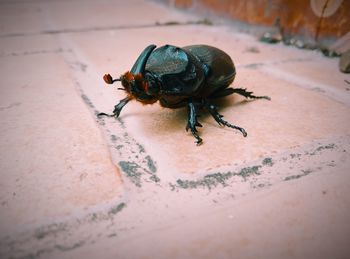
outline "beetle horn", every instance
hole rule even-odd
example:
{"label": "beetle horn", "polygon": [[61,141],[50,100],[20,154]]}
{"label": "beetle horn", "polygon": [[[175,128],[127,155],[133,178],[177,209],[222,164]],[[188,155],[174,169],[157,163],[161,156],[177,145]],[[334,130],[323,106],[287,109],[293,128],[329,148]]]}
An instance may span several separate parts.
{"label": "beetle horn", "polygon": [[152,44],[145,48],[141,54],[139,56],[132,68],[130,72],[135,75],[141,73],[143,76],[145,68],[148,59],[153,50],[156,48],[156,47],[157,46]]}

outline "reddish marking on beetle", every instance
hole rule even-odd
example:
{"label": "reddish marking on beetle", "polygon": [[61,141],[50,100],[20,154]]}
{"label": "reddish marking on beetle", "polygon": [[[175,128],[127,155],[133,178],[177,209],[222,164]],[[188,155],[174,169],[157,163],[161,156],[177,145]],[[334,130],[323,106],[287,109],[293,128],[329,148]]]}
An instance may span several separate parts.
{"label": "reddish marking on beetle", "polygon": [[143,83],[143,87],[146,93],[150,92],[149,91],[149,83],[145,81]]}
{"label": "reddish marking on beetle", "polygon": [[137,81],[142,81],[143,79],[143,77],[141,73],[134,75],[134,80]]}
{"label": "reddish marking on beetle", "polygon": [[126,81],[128,81],[129,84],[133,79],[134,81],[134,75],[128,71],[123,75],[123,76]]}
{"label": "reddish marking on beetle", "polygon": [[[132,81],[134,81],[136,86],[140,89],[141,89],[147,92],[149,88],[149,86],[148,82],[145,81],[142,74],[140,73],[135,75],[131,73],[128,71],[121,77],[123,78],[126,85],[125,87],[128,91],[130,87]],[[109,79],[107,78],[106,78],[107,80]]]}
{"label": "reddish marking on beetle", "polygon": [[149,90],[149,84],[148,82],[144,80],[143,75],[140,73],[136,75],[135,74],[134,79],[135,81],[137,86],[141,89],[147,93]]}

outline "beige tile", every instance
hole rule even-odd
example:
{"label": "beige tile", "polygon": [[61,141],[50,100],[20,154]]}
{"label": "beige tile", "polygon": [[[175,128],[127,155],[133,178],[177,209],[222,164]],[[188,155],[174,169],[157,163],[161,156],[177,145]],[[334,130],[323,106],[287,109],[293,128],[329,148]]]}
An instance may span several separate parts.
{"label": "beige tile", "polygon": [[245,102],[243,98],[236,96],[227,97],[220,111],[226,120],[245,128],[248,133],[248,137],[244,139],[240,133],[228,128],[220,128],[209,115],[203,115],[200,119],[203,126],[199,131],[204,140],[204,144],[199,147],[195,146],[193,137],[185,131],[187,113],[185,109],[179,110],[164,109],[157,106],[143,106],[135,103],[126,108],[121,116],[135,138],[145,145],[146,149],[156,157],[161,171],[186,172],[202,172],[225,165],[232,165],[256,159],[263,156],[307,143],[315,139],[321,139],[350,134],[349,122],[350,118],[349,108],[315,92],[296,87],[290,84],[254,70],[242,69],[232,86],[246,87],[259,95],[269,95],[273,101],[260,100]]}
{"label": "beige tile", "polygon": [[102,0],[97,5],[95,1],[73,1],[69,2],[55,1],[46,4],[48,19],[51,25],[51,29],[61,30],[66,29],[72,30],[86,28],[92,31],[97,31],[101,29],[108,28],[120,27],[123,29],[130,27],[138,26],[153,25],[158,22],[166,22],[173,21],[182,22],[192,17],[181,12],[175,12],[171,10],[164,5],[157,4],[150,1],[140,1],[136,0],[128,1],[114,1]]}
{"label": "beige tile", "polygon": [[0,93],[2,121],[1,125],[0,172],[1,183],[0,194],[2,207],[1,211],[1,230],[2,234],[23,228],[27,224],[39,225],[51,218],[59,218],[95,205],[107,203],[119,199],[123,193],[122,183],[118,169],[111,163],[109,154],[101,134],[95,124],[93,115],[89,114],[71,79],[66,64],[60,56],[56,54],[9,57],[0,58],[2,72]]}
{"label": "beige tile", "polygon": [[338,68],[338,59],[328,59],[320,57],[316,57],[311,60],[307,60],[303,62],[291,63],[286,62],[284,63],[279,62],[274,64],[270,64],[261,67],[262,71],[267,74],[291,83],[296,86],[305,88],[306,89],[318,92],[323,95],[328,96],[336,101],[350,106],[350,91],[349,84],[345,82],[350,80],[350,75],[345,74],[340,72]]}
{"label": "beige tile", "polygon": [[28,56],[42,54],[47,54],[54,53],[59,54],[65,51],[70,51],[72,50],[62,48],[56,38],[51,35],[29,35],[24,37],[6,37],[0,38],[0,44],[1,48],[0,53],[0,57],[7,57]]}
{"label": "beige tile", "polygon": [[[185,208],[183,216],[164,225],[157,223],[158,215],[154,212],[151,220],[142,223],[143,227],[147,222],[152,228],[138,232],[138,234],[128,234],[132,230],[121,232],[123,238],[114,237],[103,239],[105,241],[83,246],[79,249],[73,249],[64,253],[57,251],[52,254],[52,258],[93,257],[99,256],[102,252],[105,258],[125,257],[142,258],[270,258],[309,258],[313,259],[325,257],[346,258],[350,251],[347,242],[350,230],[347,223],[350,211],[349,202],[349,164],[332,168],[328,168],[312,176],[293,181],[286,181],[270,188],[253,193],[237,200],[227,199],[221,207],[214,209],[214,204],[205,208],[201,200],[193,199],[193,193],[186,192],[187,198],[179,209]],[[213,192],[206,192],[202,197],[207,199],[212,196]],[[200,210],[196,215],[190,213],[196,210]],[[170,206],[161,210],[172,210]],[[112,249],[117,245],[119,249]]]}
{"label": "beige tile", "polygon": [[[0,113],[2,117],[0,128],[0,257],[103,258],[127,257],[148,258],[233,258],[319,258],[323,256],[341,258],[350,253],[346,242],[350,232],[346,224],[349,213],[348,189],[349,154],[349,97],[343,81],[349,77],[336,71],[337,59],[329,59],[316,52],[300,50],[279,44],[271,45],[257,42],[255,38],[224,25],[154,26],[156,22],[198,20],[197,16],[181,13],[154,2],[132,1],[74,1],[1,2],[0,63],[1,69],[0,90]],[[270,95],[272,100],[247,101],[235,95],[220,101],[221,112],[227,120],[245,128],[249,134],[247,138],[231,129],[222,128],[205,112],[200,119],[204,127],[199,131],[205,143],[197,148],[191,135],[185,131],[187,113],[185,109],[174,110],[162,108],[158,105],[146,106],[133,102],[125,106],[119,121],[112,118],[96,120],[97,111],[110,112],[123,93],[102,82],[102,75],[107,72],[117,76],[129,70],[144,47],[152,43],[160,46],[168,43],[180,46],[195,44],[209,44],[225,50],[234,60],[238,73],[233,87],[247,87],[258,95]]]}
{"label": "beige tile", "polygon": [[0,37],[3,37],[9,35],[13,36],[14,35],[20,36],[19,35],[35,33],[44,29],[47,28],[45,22],[43,22],[44,17],[43,8],[43,3],[35,2],[22,2],[22,3],[10,1],[5,1],[0,4],[0,24],[2,25],[0,29]]}
{"label": "beige tile", "polygon": [[[281,44],[273,45],[258,42],[255,37],[235,31],[226,26],[217,26],[192,25],[188,26],[172,26],[156,27],[127,30],[117,30],[90,32],[75,34],[69,34],[69,36],[90,59],[93,60],[97,68],[103,72],[107,70],[118,75],[130,69],[143,48],[150,44],[155,44],[159,46],[170,44],[178,46],[183,46],[195,44],[206,44],[215,46],[222,49],[230,55],[238,68],[243,66],[260,66],[263,64],[271,64],[287,62],[297,62],[298,65],[300,61],[319,59],[321,54],[310,51],[299,50],[291,47],[287,47]],[[248,50],[253,47],[259,50],[258,54]]]}
{"label": "beige tile", "polygon": [[[297,67],[296,71],[285,69],[286,75],[303,78],[299,71],[303,71],[304,66],[308,69],[314,71],[315,77],[310,73],[310,80],[318,84],[320,75],[325,74],[334,65],[334,60],[328,59],[315,52],[295,49],[279,45],[269,45],[257,42],[253,37],[234,33],[225,27],[207,27],[191,26],[185,27],[151,28],[133,31],[132,35],[118,30],[115,34],[97,33],[98,38],[107,39],[101,42],[98,40],[88,41],[90,34],[71,35],[73,40],[99,72],[95,75],[109,72],[117,76],[130,68],[143,47],[152,42],[159,45],[169,42],[163,39],[172,39],[172,43],[179,46],[195,43],[210,44],[224,49],[235,61],[238,73],[233,87],[245,87],[259,95],[268,95],[272,97],[272,101],[259,100],[245,103],[241,97],[231,96],[225,99],[221,112],[227,120],[245,128],[248,133],[248,138],[244,138],[238,133],[230,129],[220,127],[206,113],[200,119],[205,127],[199,130],[205,142],[201,147],[194,146],[192,135],[185,131],[187,113],[185,109],[175,110],[164,109],[156,105],[144,106],[135,102],[127,105],[122,112],[120,118],[126,123],[128,130],[136,140],[145,145],[147,151],[156,159],[161,171],[182,172],[199,172],[246,161],[306,143],[316,138],[325,138],[349,133],[349,113],[348,108],[327,95],[307,86],[303,88],[303,79],[297,84],[287,78],[267,72],[267,68],[271,71],[275,67],[279,69]],[[122,93],[115,91],[109,87],[95,91],[100,92],[100,97],[92,96],[99,110],[111,110],[116,102],[123,97]],[[330,80],[321,83],[331,89],[335,86],[335,91],[342,86],[341,73],[332,71],[336,78],[332,85]],[[259,53],[247,52],[247,46],[257,46]],[[170,38],[175,32],[182,37]],[[96,82],[101,79],[95,78]]]}

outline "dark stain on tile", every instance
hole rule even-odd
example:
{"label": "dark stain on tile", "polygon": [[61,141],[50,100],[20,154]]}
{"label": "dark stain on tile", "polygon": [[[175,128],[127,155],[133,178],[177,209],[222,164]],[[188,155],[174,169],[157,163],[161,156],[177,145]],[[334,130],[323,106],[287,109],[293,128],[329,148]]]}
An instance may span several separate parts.
{"label": "dark stain on tile", "polygon": [[147,162],[148,169],[153,173],[156,173],[157,169],[155,165],[155,163],[152,158],[151,158],[148,154],[145,158]]}
{"label": "dark stain on tile", "polygon": [[337,147],[334,143],[330,143],[332,144],[324,145],[320,146],[316,148],[313,152],[310,153],[310,155],[315,155],[319,152],[324,151],[322,150],[333,149]]}
{"label": "dark stain on tile", "polygon": [[156,183],[157,183],[161,181],[159,177],[157,175],[153,175],[149,177],[150,180]]}
{"label": "dark stain on tile", "polygon": [[19,102],[14,102],[16,103],[12,103],[7,106],[0,107],[0,111],[2,111],[10,109],[14,107],[20,106],[22,104]]}
{"label": "dark stain on tile", "polygon": [[85,103],[86,104],[91,108],[93,108],[94,110],[95,106],[94,105],[87,95],[83,94],[81,94],[81,97]]}
{"label": "dark stain on tile", "polygon": [[263,63],[252,63],[250,64],[244,65],[245,68],[254,69],[256,69],[264,65]]}
{"label": "dark stain on tile", "polygon": [[249,177],[253,175],[260,175],[259,169],[261,168],[260,164],[259,166],[255,166],[242,168],[238,174],[235,174],[241,176],[242,176],[245,181],[248,177]]}
{"label": "dark stain on tile", "polygon": [[123,202],[121,203],[120,203],[116,206],[111,208],[108,213],[109,214],[114,214],[114,215],[118,213],[123,210],[126,206],[127,205]]}
{"label": "dark stain on tile", "polygon": [[112,142],[116,142],[118,138],[117,137],[116,135],[112,134],[111,133],[110,138]]}
{"label": "dark stain on tile", "polygon": [[223,173],[220,172],[206,175],[202,178],[197,180],[186,180],[178,179],[175,184],[170,184],[171,189],[175,191],[176,187],[184,189],[192,189],[200,187],[203,188],[211,189],[215,187],[220,186],[224,187],[228,186],[228,180],[234,176],[238,176],[242,177],[246,181],[250,177],[256,175],[260,175],[259,169],[261,168],[261,164],[257,166],[245,167],[238,172],[231,172],[231,171]]}
{"label": "dark stain on tile", "polygon": [[66,230],[68,227],[68,225],[64,223],[54,223],[52,224],[38,228],[35,233],[35,237],[38,239],[43,239],[49,236],[55,235]]}
{"label": "dark stain on tile", "polygon": [[33,50],[27,51],[29,50],[23,51],[6,53],[2,53],[1,52],[0,57],[6,57],[10,56],[14,57],[21,56],[26,56],[44,54],[57,54],[65,52],[72,52],[72,50],[70,49],[65,49],[60,48],[56,49],[45,49]]}
{"label": "dark stain on tile", "polygon": [[289,176],[284,179],[284,181],[288,181],[298,179],[302,177],[306,176],[313,172],[312,170],[308,169],[306,170],[301,170],[302,172],[302,174],[295,175]]}
{"label": "dark stain on tile", "polygon": [[141,167],[137,164],[138,163],[125,161],[120,161],[119,164],[122,170],[131,181],[133,183],[138,187],[141,187],[141,177],[142,173],[140,173],[138,169]]}
{"label": "dark stain on tile", "polygon": [[55,246],[55,248],[61,251],[68,251],[73,250],[84,245],[86,243],[83,241],[84,240],[80,241],[71,245],[61,245],[59,244]]}
{"label": "dark stain on tile", "polygon": [[114,147],[118,150],[119,150],[123,148],[125,146],[121,145],[118,145]]}
{"label": "dark stain on tile", "polygon": [[267,166],[273,166],[274,164],[274,163],[271,157],[268,157],[264,159],[263,158],[262,165]]}
{"label": "dark stain on tile", "polygon": [[194,189],[199,187],[211,189],[219,185],[226,186],[226,181],[233,176],[232,172],[222,173],[218,173],[210,174],[205,176],[201,179],[197,180],[185,180],[179,179],[176,181],[176,185],[171,186],[173,190],[177,187],[184,189]]}
{"label": "dark stain on tile", "polygon": [[293,159],[297,158],[300,159],[300,158],[302,155],[303,154],[296,153],[292,153],[291,155],[290,153],[290,157]]}
{"label": "dark stain on tile", "polygon": [[145,149],[141,144],[137,143],[138,149],[139,147],[139,152],[141,153],[145,153]]}
{"label": "dark stain on tile", "polygon": [[106,237],[111,238],[116,237],[118,235],[116,233],[112,233],[110,234]]}

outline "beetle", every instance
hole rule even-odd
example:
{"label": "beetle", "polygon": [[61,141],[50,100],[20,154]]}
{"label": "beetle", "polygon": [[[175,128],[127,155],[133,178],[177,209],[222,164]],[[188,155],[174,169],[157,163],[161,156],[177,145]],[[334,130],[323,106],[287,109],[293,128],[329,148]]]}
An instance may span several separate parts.
{"label": "beetle", "polygon": [[99,113],[98,116],[102,116],[119,117],[121,111],[126,104],[131,100],[136,100],[144,104],[152,104],[159,101],[160,105],[164,107],[174,109],[183,107],[187,107],[188,111],[188,118],[186,128],[186,132],[190,129],[193,136],[195,137],[197,145],[202,144],[202,139],[198,134],[197,127],[203,127],[198,121],[198,110],[203,108],[207,110],[219,125],[229,127],[238,130],[246,137],[248,133],[242,128],[232,124],[224,120],[222,115],[217,111],[217,106],[212,103],[214,99],[221,98],[236,93],[247,98],[256,99],[271,99],[267,96],[257,96],[243,88],[233,88],[229,87],[236,75],[236,70],[233,62],[229,55],[223,51],[215,47],[206,45],[191,45],[180,48],[172,45],[165,45],[158,48],[153,44],[146,47],[139,56],[131,69],[115,80],[110,74],[105,74],[103,78],[107,84],[112,84],[115,82],[120,81],[123,87],[118,89],[126,91],[126,97],[119,102],[114,108],[113,114]]}

